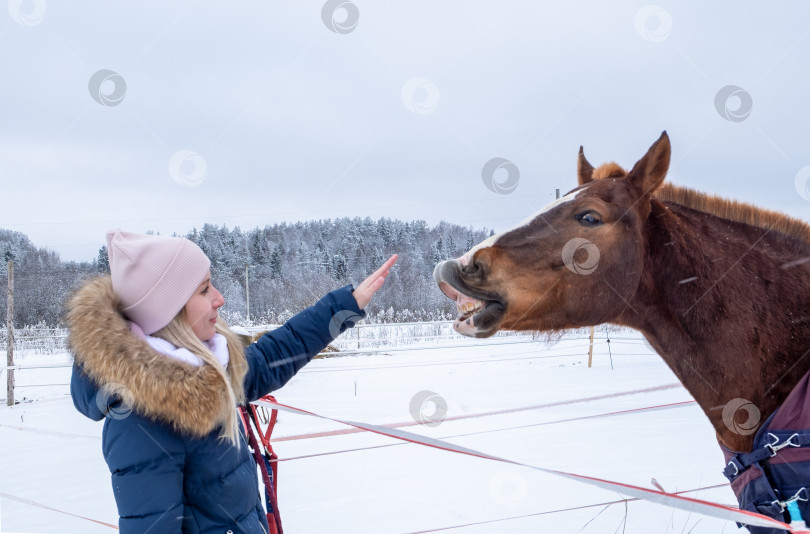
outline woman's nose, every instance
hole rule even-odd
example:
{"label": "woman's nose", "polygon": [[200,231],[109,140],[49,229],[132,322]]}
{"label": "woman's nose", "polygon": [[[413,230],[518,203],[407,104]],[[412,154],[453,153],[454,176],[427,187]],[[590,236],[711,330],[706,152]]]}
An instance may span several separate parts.
{"label": "woman's nose", "polygon": [[218,309],[219,308],[223,306],[225,302],[224,298],[220,292],[215,288],[214,289],[215,293],[215,298],[213,302],[214,307]]}

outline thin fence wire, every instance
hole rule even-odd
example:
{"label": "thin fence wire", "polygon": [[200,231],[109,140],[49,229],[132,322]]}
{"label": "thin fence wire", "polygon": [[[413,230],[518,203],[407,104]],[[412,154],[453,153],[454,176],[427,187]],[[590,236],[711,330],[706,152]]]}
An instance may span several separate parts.
{"label": "thin fence wire", "polygon": [[[433,322],[358,324],[331,343],[324,353],[335,355],[375,354],[382,352],[399,352],[411,350],[499,345],[542,342],[548,338],[521,332],[499,332],[489,338],[484,339],[468,338],[460,335],[453,330],[451,321]],[[27,356],[68,354],[67,328],[22,327],[15,328],[14,343],[16,361],[13,369],[23,369],[69,367],[72,362],[31,362]],[[588,340],[588,329],[567,332],[558,339],[570,340]],[[264,325],[245,328],[253,336],[274,330],[280,325]],[[7,334],[5,328],[0,328],[0,352],[7,351]],[[610,329],[612,336],[625,330],[609,326],[600,326],[600,333]],[[638,341],[634,339],[622,339],[630,344]],[[0,372],[9,368],[0,366]]]}
{"label": "thin fence wire", "polygon": [[[497,361],[555,358],[580,358],[587,355],[589,346],[589,329],[570,331],[552,337],[520,332],[501,332],[487,339],[466,338],[453,330],[451,321],[436,322],[359,324],[334,341],[319,357],[335,357],[380,354],[394,354],[415,351],[472,347],[515,345],[522,344],[528,350],[512,350],[502,357],[478,357],[447,362],[399,362],[381,363],[379,368],[444,365],[484,364]],[[63,369],[71,368],[72,362],[67,346],[67,329],[29,327],[15,329],[15,361],[13,367],[0,366],[0,380],[5,381],[8,369],[15,369],[18,380],[15,389],[20,391],[20,403],[70,394],[62,391],[67,385]],[[627,355],[637,354],[636,349],[646,345],[644,353],[651,349],[636,333],[624,328],[603,325],[598,327],[593,346],[604,345],[609,339]],[[342,364],[323,368],[303,369],[303,373],[315,373],[358,370],[358,366]],[[247,327],[248,332],[254,336],[275,329],[278,325]],[[565,351],[553,350],[549,353],[549,341],[566,341]],[[0,329],[0,357],[5,353],[7,341],[4,329]]]}

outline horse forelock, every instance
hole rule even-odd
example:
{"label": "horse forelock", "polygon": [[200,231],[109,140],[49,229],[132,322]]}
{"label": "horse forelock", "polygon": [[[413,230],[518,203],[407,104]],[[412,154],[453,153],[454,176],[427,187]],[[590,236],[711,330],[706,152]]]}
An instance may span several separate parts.
{"label": "horse forelock", "polygon": [[614,162],[609,162],[601,165],[593,171],[592,177],[594,180],[598,180],[608,178],[616,178],[625,177],[628,173],[620,166]]}

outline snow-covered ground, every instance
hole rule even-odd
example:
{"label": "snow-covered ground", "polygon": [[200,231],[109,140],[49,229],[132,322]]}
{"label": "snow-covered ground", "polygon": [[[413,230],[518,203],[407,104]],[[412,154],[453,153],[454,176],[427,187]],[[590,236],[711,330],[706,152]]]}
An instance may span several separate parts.
{"label": "snow-covered ground", "polygon": [[[527,464],[651,487],[652,477],[667,491],[697,490],[689,496],[734,505],[736,500],[721,473],[724,461],[705,416],[693,402],[666,409],[584,419],[588,416],[692,400],[680,385],[637,394],[628,392],[676,384],[676,378],[636,333],[622,332],[611,336],[612,365],[604,331],[597,331],[593,368],[587,368],[587,339],[579,332],[553,343],[521,336],[499,339],[500,344],[465,346],[429,345],[387,354],[346,356],[314,360],[275,396],[281,402],[335,418],[380,424],[414,422],[409,405],[419,392],[430,391],[439,405],[446,403],[448,419],[435,426],[408,426],[407,430]],[[311,438],[302,435],[345,428],[325,420],[281,413],[273,437],[300,437],[275,443],[279,457],[279,505],[287,534],[334,532],[358,534],[437,532],[466,533],[686,533],[737,532],[736,525],[640,501],[624,502],[620,495],[528,469],[410,444],[366,432]],[[17,371],[17,398],[27,402],[0,409],[0,533],[109,533],[117,523],[116,509],[100,448],[102,424],[89,421],[75,411],[68,394],[69,368],[52,368]],[[67,362],[67,355],[25,355],[19,364]],[[428,402],[423,406],[426,417],[433,417],[436,404]],[[478,413],[518,410],[497,415],[474,417]]]}

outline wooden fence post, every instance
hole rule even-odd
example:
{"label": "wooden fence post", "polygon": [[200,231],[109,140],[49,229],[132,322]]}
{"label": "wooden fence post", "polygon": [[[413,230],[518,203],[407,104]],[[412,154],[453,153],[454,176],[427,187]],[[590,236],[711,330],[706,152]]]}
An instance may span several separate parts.
{"label": "wooden fence post", "polygon": [[589,353],[588,368],[592,367],[593,351],[593,343],[595,327],[591,325],[590,330],[590,338]]}
{"label": "wooden fence post", "polygon": [[249,285],[248,264],[246,261],[245,266],[245,284],[246,306],[246,320],[249,324],[250,318],[250,314]]}
{"label": "wooden fence post", "polygon": [[13,322],[13,259],[7,261],[8,286],[7,301],[7,366],[9,367],[7,370],[7,406],[14,406],[14,369],[10,368],[14,365],[14,358],[13,351],[14,345]]}

